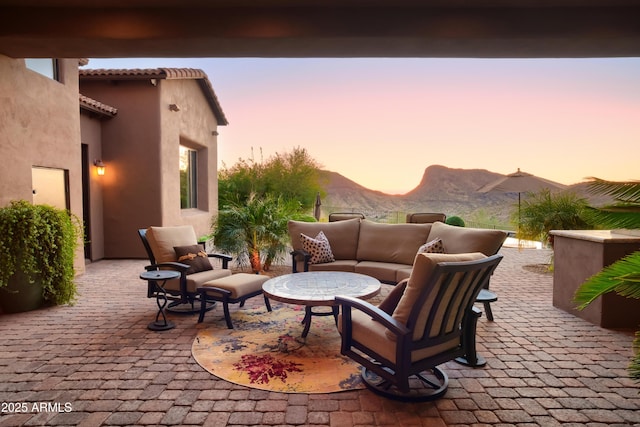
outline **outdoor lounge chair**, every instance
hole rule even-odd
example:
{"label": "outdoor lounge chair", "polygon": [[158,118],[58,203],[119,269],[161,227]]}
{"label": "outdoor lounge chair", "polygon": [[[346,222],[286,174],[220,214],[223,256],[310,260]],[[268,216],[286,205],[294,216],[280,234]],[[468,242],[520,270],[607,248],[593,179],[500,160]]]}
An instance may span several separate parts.
{"label": "outdoor lounge chair", "polygon": [[365,215],[361,213],[355,212],[333,212],[329,214],[328,221],[331,222],[341,221],[356,218],[361,219],[365,219]]}
{"label": "outdoor lounge chair", "polygon": [[[168,306],[168,310],[191,313],[200,312],[198,323],[202,322],[207,311],[213,308],[216,301],[223,304],[224,316],[228,329],[233,328],[229,310],[229,303],[240,303],[241,308],[248,298],[262,294],[262,285],[269,277],[252,274],[242,273],[232,274],[228,267],[232,257],[223,254],[205,253],[204,248],[198,244],[194,229],[190,226],[178,226],[174,227],[152,227],[138,231],[149,257],[150,265],[145,268],[149,271],[159,269],[172,269],[181,272],[181,278],[167,281],[164,288],[174,301]],[[148,297],[157,297],[158,286],[150,280],[148,288]],[[208,258],[221,259],[222,268],[214,268]],[[271,311],[270,303],[265,296],[265,306]],[[200,301],[200,307],[195,307],[196,301]]]}
{"label": "outdoor lounge chair", "polygon": [[[207,256],[221,260],[222,269],[215,269],[207,259],[203,260],[195,259],[207,269],[197,272],[187,263],[178,261],[179,257],[176,253],[175,247],[192,247],[196,250],[204,251],[204,247],[199,245],[194,230],[192,226],[176,226],[174,227],[150,227],[146,229],[139,229],[138,232],[147,253],[151,265],[144,267],[149,271],[159,269],[172,269],[181,272],[180,279],[168,281],[164,287],[173,302],[169,304],[168,311],[182,311],[195,312],[199,311],[200,307],[196,308],[194,304],[198,297],[197,287],[208,281],[232,275],[227,265],[233,258],[223,254],[206,254]],[[154,283],[149,282],[147,296],[151,298],[156,297],[157,287]],[[209,262],[208,268],[203,261]]]}
{"label": "outdoor lounge chair", "polygon": [[466,365],[481,366],[475,347],[475,339],[477,319],[482,314],[473,305],[478,294],[502,259],[502,255],[487,257],[480,253],[462,254],[425,254],[417,255],[410,278],[397,286],[378,307],[354,298],[337,296],[335,301],[343,307],[338,326],[342,337],[341,353],[363,365],[362,377],[367,387],[376,393],[391,398],[406,401],[423,401],[437,399],[446,393],[448,386],[448,376],[437,366],[451,360],[463,359]]}
{"label": "outdoor lounge chair", "polygon": [[442,213],[410,213],[406,215],[406,223],[432,223],[437,221],[444,222],[446,221],[446,214]]}

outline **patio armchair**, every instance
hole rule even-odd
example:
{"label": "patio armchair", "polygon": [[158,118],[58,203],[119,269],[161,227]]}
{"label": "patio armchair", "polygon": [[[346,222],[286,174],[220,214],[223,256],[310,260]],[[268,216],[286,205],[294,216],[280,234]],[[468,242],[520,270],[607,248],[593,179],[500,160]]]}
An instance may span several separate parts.
{"label": "patio armchair", "polygon": [[333,212],[329,214],[328,220],[329,222],[333,222],[347,220],[356,218],[361,220],[365,219],[365,215],[361,213],[357,212]]}
{"label": "patio armchair", "polygon": [[451,360],[463,359],[466,365],[482,366],[475,349],[475,339],[477,320],[482,312],[473,306],[477,296],[501,260],[503,255],[484,256],[480,253],[452,254],[424,254],[417,254],[410,278],[398,284],[378,307],[354,298],[338,296],[335,302],[341,306],[338,328],[342,336],[341,352],[363,366],[361,375],[366,386],[374,392],[383,396],[404,401],[425,401],[437,399],[446,393],[448,386],[448,375],[437,366]]}
{"label": "patio armchair", "polygon": [[446,221],[446,214],[442,213],[410,213],[406,215],[406,223],[432,223],[437,221],[444,222]]}
{"label": "patio armchair", "polygon": [[[242,273],[233,274],[229,268],[230,256],[216,253],[206,253],[203,246],[197,243],[195,232],[192,226],[178,226],[174,227],[150,227],[138,231],[149,257],[150,265],[145,268],[149,271],[159,269],[172,269],[181,272],[181,278],[167,281],[163,288],[174,300],[168,307],[168,311],[193,313],[199,312],[198,324],[203,322],[205,313],[214,307],[215,302],[221,302],[227,327],[233,329],[229,308],[229,304],[239,303],[240,307],[244,307],[246,299],[263,294],[262,285],[269,277],[261,275]],[[158,286],[150,280],[148,290],[148,297],[157,297]],[[220,259],[222,268],[214,268],[210,261],[211,258]],[[264,302],[268,311],[272,311],[269,300],[264,296]],[[195,303],[200,301],[200,307],[196,308]]]}
{"label": "patio armchair", "polygon": [[[185,258],[179,262],[180,257],[176,252],[176,248],[191,249],[191,253],[204,254],[204,247],[198,244],[196,235],[193,226],[152,227],[145,229],[139,229],[138,233],[146,250],[150,264],[144,268],[149,271],[160,269],[171,269],[182,273],[179,279],[167,281],[164,287],[169,299],[173,300],[168,307],[169,311],[194,313],[200,311],[200,307],[195,308],[195,302],[200,299],[197,288],[206,282],[228,276],[232,274],[227,266],[233,257],[223,254],[212,253],[197,257]],[[152,299],[157,296],[158,286],[151,280],[148,285],[147,296]],[[220,259],[222,268],[214,269],[208,258]]]}

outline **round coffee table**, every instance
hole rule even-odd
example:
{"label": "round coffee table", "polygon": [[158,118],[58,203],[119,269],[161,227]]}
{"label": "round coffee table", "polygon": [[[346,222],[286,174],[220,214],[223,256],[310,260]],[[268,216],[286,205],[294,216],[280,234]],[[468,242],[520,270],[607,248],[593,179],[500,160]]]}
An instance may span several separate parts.
{"label": "round coffee table", "polygon": [[[365,299],[377,295],[380,291],[381,284],[377,279],[362,274],[346,272],[321,271],[317,272],[303,272],[279,276],[268,280],[263,285],[263,292],[268,298],[285,303],[305,305],[305,316],[303,320],[304,327],[302,337],[306,337],[309,331],[312,316],[324,316],[333,315],[336,321],[339,310],[339,306],[335,302],[335,296],[340,295],[361,298]],[[331,312],[314,312],[311,308],[316,306],[326,306],[331,307]]]}

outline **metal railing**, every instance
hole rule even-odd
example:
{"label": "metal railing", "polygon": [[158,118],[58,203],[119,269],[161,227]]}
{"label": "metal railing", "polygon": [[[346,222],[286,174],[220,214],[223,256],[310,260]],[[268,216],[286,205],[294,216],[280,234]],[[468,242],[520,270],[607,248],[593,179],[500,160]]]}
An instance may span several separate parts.
{"label": "metal railing", "polygon": [[[394,224],[399,223],[405,223],[407,214],[412,212],[402,211],[393,211],[351,207],[327,206],[322,205],[320,221],[328,221],[329,214],[333,212],[350,213],[362,213],[369,220],[377,222]],[[468,227],[490,229],[499,229],[507,231],[516,231],[511,225],[503,224],[478,222],[465,219],[465,225]]]}

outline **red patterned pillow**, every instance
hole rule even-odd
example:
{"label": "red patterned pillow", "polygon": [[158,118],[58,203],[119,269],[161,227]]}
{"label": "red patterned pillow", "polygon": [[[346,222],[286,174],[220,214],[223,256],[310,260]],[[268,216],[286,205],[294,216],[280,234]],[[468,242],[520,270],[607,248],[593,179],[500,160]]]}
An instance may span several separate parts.
{"label": "red patterned pillow", "polygon": [[320,231],[317,236],[313,238],[301,233],[300,237],[303,249],[311,255],[310,264],[315,264],[335,261],[328,239],[322,231]]}
{"label": "red patterned pillow", "polygon": [[213,269],[206,253],[205,253],[200,245],[191,245],[189,246],[180,246],[174,247],[178,262],[189,265],[189,269],[187,269],[186,274],[190,274]]}

